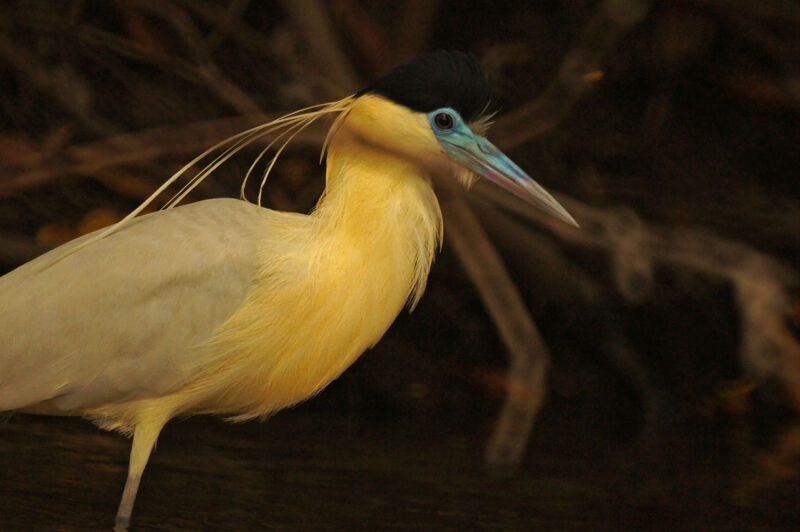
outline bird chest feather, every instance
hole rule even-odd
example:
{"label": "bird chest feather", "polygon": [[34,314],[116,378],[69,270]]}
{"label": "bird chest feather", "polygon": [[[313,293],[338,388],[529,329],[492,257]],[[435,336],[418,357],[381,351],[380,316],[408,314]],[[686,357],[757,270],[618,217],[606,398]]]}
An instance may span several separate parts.
{"label": "bird chest feather", "polygon": [[333,149],[328,162],[328,184],[325,196],[311,216],[283,215],[282,223],[271,226],[284,233],[280,238],[270,238],[264,252],[264,264],[242,307],[219,329],[207,347],[218,361],[180,392],[190,403],[199,402],[192,410],[233,414],[240,420],[266,414],[314,395],[342,373],[363,351],[378,342],[407,301],[413,306],[423,291],[432,259],[441,238],[441,213],[429,181],[419,176],[413,166],[362,149],[359,153],[340,158]]}

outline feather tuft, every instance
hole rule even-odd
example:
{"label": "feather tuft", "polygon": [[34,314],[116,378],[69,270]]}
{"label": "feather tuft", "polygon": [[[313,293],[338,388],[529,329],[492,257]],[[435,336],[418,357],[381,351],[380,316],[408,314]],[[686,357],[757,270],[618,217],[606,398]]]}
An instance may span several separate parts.
{"label": "feather tuft", "polygon": [[177,205],[213,172],[237,153],[254,142],[278,131],[282,131],[258,156],[245,176],[241,188],[242,199],[246,199],[244,191],[247,181],[256,165],[276,142],[288,134],[289,136],[281,145],[272,159],[262,179],[258,199],[260,205],[261,191],[277,159],[286,147],[297,134],[321,117],[346,112],[355,100],[355,96],[351,95],[340,100],[312,106],[289,113],[267,123],[249,129],[222,140],[190,161],[168,179],[137,207],[122,219],[70,249],[50,262],[42,265],[39,271],[45,270],[54,264],[90,245],[120,230],[152,203],[157,197],[188,172],[188,170],[208,156],[223,148],[225,149],[194,176],[163,206],[165,210]]}

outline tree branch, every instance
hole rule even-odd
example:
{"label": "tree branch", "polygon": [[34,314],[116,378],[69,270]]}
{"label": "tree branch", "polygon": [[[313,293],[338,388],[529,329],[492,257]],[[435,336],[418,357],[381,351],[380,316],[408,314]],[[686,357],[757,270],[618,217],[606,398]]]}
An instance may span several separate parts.
{"label": "tree branch", "polygon": [[517,289],[504,266],[502,260],[466,201],[452,190],[441,199],[442,207],[446,222],[448,238],[465,270],[478,291],[509,353],[510,358],[507,395],[497,423],[486,449],[486,460],[489,465],[495,467],[516,467],[523,455],[534,420],[542,405],[546,387],[546,379],[550,356],[540,334]]}

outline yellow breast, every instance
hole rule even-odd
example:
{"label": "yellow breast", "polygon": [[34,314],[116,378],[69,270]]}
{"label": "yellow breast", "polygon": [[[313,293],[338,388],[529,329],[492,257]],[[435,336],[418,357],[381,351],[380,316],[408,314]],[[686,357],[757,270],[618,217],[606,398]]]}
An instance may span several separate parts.
{"label": "yellow breast", "polygon": [[270,238],[271,246],[264,250],[264,265],[242,308],[221,327],[208,347],[213,350],[217,362],[177,393],[176,402],[182,411],[233,414],[238,420],[264,415],[300,401],[320,391],[381,338],[408,300],[413,304],[424,289],[430,265],[441,238],[441,213],[431,186],[414,167],[400,161],[386,161],[387,154],[351,147],[338,153],[333,144],[328,161],[328,184],[325,196],[311,216],[288,216],[272,229],[285,233],[279,238]]}

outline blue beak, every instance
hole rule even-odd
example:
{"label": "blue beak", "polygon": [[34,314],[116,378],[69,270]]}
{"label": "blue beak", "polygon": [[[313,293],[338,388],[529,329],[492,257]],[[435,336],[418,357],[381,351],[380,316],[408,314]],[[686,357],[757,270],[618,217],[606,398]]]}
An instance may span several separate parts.
{"label": "blue beak", "polygon": [[467,130],[470,134],[465,134],[460,132],[445,139],[440,139],[440,143],[451,158],[478,174],[488,179],[544,211],[573,226],[578,227],[577,221],[543,188],[501,151],[486,139]]}
{"label": "blue beak", "polygon": [[[488,140],[476,134],[463,122],[455,111],[448,107],[429,114],[434,132],[441,146],[452,159],[476,173],[488,179],[537,207],[570,225],[578,227],[577,222],[550,194]],[[447,128],[439,127],[438,121],[443,113],[448,115],[452,122],[443,121]]]}

